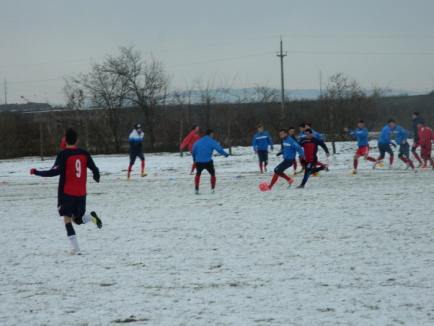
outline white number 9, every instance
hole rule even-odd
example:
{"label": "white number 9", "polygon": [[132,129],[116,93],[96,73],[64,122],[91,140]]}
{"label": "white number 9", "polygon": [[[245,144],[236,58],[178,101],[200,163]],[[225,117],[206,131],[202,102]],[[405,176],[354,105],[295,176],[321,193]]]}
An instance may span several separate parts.
{"label": "white number 9", "polygon": [[75,163],[76,173],[76,177],[79,178],[81,177],[81,162],[78,158]]}

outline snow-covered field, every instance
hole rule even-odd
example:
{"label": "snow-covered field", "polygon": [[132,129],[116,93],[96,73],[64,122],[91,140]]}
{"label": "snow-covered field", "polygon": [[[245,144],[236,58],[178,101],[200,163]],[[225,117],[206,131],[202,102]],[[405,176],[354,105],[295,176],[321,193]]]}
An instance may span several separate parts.
{"label": "snow-covered field", "polygon": [[[46,179],[29,176],[30,167],[49,168],[53,159],[42,162],[35,158],[0,161],[0,325],[115,325],[119,323],[136,325],[434,325],[434,172],[429,170],[411,173],[398,161],[394,169],[373,170],[364,162],[360,162],[360,174],[350,175],[354,143],[338,143],[338,154],[331,159],[331,171],[309,181],[306,190],[288,189],[281,179],[271,192],[263,193],[258,190],[258,183],[270,180],[271,174],[258,175],[256,159],[248,148],[235,148],[233,157],[215,159],[218,177],[217,193],[211,194],[208,188],[209,177],[204,174],[200,196],[193,195],[193,178],[188,174],[191,157],[173,154],[147,155],[148,178],[137,177],[138,165],[131,181],[126,181],[125,170],[129,158],[122,156],[96,156],[95,160],[102,172],[101,184],[89,183],[88,209],[99,212],[105,224],[101,231],[90,225],[76,227],[83,256],[70,256],[63,223],[56,212],[57,178]],[[272,154],[270,167],[280,161]]]}

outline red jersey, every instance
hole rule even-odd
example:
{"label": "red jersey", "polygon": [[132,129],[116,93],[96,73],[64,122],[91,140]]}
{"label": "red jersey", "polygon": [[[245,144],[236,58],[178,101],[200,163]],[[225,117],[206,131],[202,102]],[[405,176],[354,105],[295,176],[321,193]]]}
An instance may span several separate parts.
{"label": "red jersey", "polygon": [[185,137],[180,146],[181,151],[182,150],[187,147],[190,152],[192,151],[193,146],[200,138],[200,137],[195,130],[193,130]]}
{"label": "red jersey", "polygon": [[60,175],[59,182],[59,188],[58,190],[59,200],[63,195],[79,197],[86,195],[87,173],[87,168],[92,170],[94,179],[98,182],[100,177],[99,170],[96,166],[92,158],[88,152],[82,149],[76,148],[67,148],[58,154],[53,167],[47,171],[36,171],[34,174],[45,177],[50,177]]}
{"label": "red jersey", "polygon": [[316,138],[309,139],[307,138],[302,138],[300,141],[300,145],[301,145],[304,151],[304,157],[306,162],[309,163],[313,163],[318,161],[317,156],[318,146],[322,147],[324,151],[328,154],[329,152],[327,147],[323,141]]}
{"label": "red jersey", "polygon": [[422,127],[421,127],[418,132],[418,137],[419,139],[418,144],[422,146],[431,146],[432,140],[434,139],[434,135],[432,129],[426,126]]}

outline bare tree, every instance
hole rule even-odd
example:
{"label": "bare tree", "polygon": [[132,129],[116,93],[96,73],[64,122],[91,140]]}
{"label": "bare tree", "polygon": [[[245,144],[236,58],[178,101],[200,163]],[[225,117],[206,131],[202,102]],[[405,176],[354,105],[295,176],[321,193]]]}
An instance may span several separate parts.
{"label": "bare tree", "polygon": [[266,86],[257,85],[255,88],[255,101],[263,104],[266,103],[272,103],[279,102],[280,100],[280,91],[274,88],[273,88]]}
{"label": "bare tree", "polygon": [[78,80],[72,77],[65,77],[64,80],[65,84],[63,88],[63,92],[66,100],[66,108],[72,110],[79,110],[83,108],[85,98],[83,89],[81,88]]}
{"label": "bare tree", "polygon": [[142,110],[144,116],[146,129],[150,140],[149,144],[152,150],[156,140],[154,127],[155,121],[155,111],[158,105],[164,103],[167,94],[169,79],[161,62],[153,58],[146,60],[143,59],[141,53],[132,47],[120,47],[120,55],[116,56],[110,56],[107,61],[110,67],[110,72],[122,80],[127,87],[126,98],[129,103],[136,105]]}

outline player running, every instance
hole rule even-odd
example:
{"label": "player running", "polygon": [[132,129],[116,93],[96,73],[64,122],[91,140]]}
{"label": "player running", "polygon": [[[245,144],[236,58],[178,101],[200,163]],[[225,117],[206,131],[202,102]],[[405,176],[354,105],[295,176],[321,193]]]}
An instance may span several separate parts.
{"label": "player running", "polygon": [[396,147],[396,144],[391,141],[391,136],[396,126],[396,120],[390,119],[386,125],[382,129],[379,136],[378,143],[378,147],[380,155],[373,166],[374,170],[377,165],[383,165],[383,160],[385,157],[385,153],[389,153],[389,168],[392,168],[393,163],[394,159],[394,155],[393,151],[390,146]]}
{"label": "player running", "polygon": [[296,159],[296,155],[298,152],[299,157],[302,158],[304,157],[304,151],[293,137],[289,135],[287,130],[281,129],[279,132],[279,136],[282,141],[282,149],[283,161],[274,169],[274,173],[271,180],[270,184],[267,186],[270,191],[274,185],[277,181],[279,177],[283,178],[287,181],[289,186],[295,181],[292,178],[285,174],[284,171],[294,165]]}
{"label": "player running", "polygon": [[431,157],[432,146],[432,142],[434,139],[434,135],[432,129],[427,126],[424,123],[420,122],[418,124],[418,143],[421,147],[421,155],[423,162],[422,168],[427,168],[427,166],[428,160],[434,170],[434,163],[432,158]]}
{"label": "player running", "polygon": [[357,141],[358,148],[354,156],[353,161],[353,169],[352,174],[357,174],[358,163],[359,157],[364,157],[364,159],[375,163],[376,159],[370,156],[369,155],[369,145],[368,134],[369,136],[368,130],[365,126],[364,120],[359,120],[357,124],[357,129],[353,130],[346,128],[344,130],[349,133],[352,137],[356,139]]}
{"label": "player running", "polygon": [[398,158],[402,160],[405,164],[413,170],[415,170],[415,167],[412,160],[410,158],[410,148],[409,144],[407,140],[409,136],[409,132],[401,126],[397,125],[395,128],[394,132],[396,135],[396,142],[399,146],[399,151]]}
{"label": "player running", "polygon": [[268,160],[268,146],[272,150],[274,149],[272,140],[268,131],[264,131],[264,128],[262,124],[257,124],[257,131],[254,136],[252,140],[252,145],[254,150],[258,157],[259,165],[261,173],[267,172]]}
{"label": "player running", "polygon": [[144,134],[142,128],[140,124],[135,124],[134,128],[130,134],[128,139],[130,146],[130,164],[129,164],[127,177],[129,181],[130,180],[133,164],[134,166],[137,156],[141,161],[141,177],[147,176],[145,169],[145,158],[143,154],[142,147],[143,140],[144,138]]}
{"label": "player running", "polygon": [[44,177],[49,177],[60,176],[58,190],[58,207],[59,215],[63,217],[68,238],[72,247],[72,254],[79,254],[80,250],[75,231],[73,227],[72,222],[78,225],[93,222],[99,228],[103,227],[100,219],[94,211],[89,214],[85,214],[86,208],[86,197],[87,167],[93,172],[93,179],[98,183],[100,179],[100,173],[89,153],[84,150],[76,147],[78,135],[73,129],[68,129],[65,136],[66,144],[66,149],[59,152],[52,168],[47,171],[40,171],[34,168],[29,172],[33,175]]}
{"label": "player running", "polygon": [[422,164],[422,161],[418,153],[417,154],[417,150],[419,139],[418,133],[419,134],[418,124],[424,124],[424,119],[420,116],[419,112],[413,112],[412,116],[413,134],[413,143],[411,151],[413,155],[419,163],[419,168]]}
{"label": "player running", "polygon": [[296,188],[304,188],[311,174],[317,173],[322,170],[328,170],[327,165],[323,165],[317,166],[318,160],[317,156],[318,146],[320,146],[325,152],[328,158],[330,156],[329,151],[325,143],[321,140],[315,138],[312,130],[308,128],[304,130],[305,137],[299,142],[304,151],[304,162],[305,170],[303,179],[301,184]]}
{"label": "player running", "polygon": [[195,194],[199,194],[199,188],[201,175],[203,170],[207,170],[211,177],[211,187],[212,193],[214,193],[216,184],[216,180],[214,164],[212,158],[214,150],[226,157],[230,155],[225,152],[219,143],[213,138],[214,134],[212,130],[208,129],[206,132],[206,135],[199,140],[193,145],[192,152],[194,162],[196,165],[195,188]]}
{"label": "player running", "polygon": [[[180,145],[180,149],[181,153],[185,148],[189,148],[188,149],[191,154],[193,146],[200,138],[200,137],[199,133],[200,129],[198,125],[194,125],[191,129],[190,133],[185,137]],[[195,164],[193,161],[190,173],[192,176],[196,168]]]}
{"label": "player running", "polygon": [[[292,127],[289,127],[287,131],[289,136],[295,141],[298,143],[298,141],[297,137],[295,133],[295,128],[291,126]],[[283,139],[280,140],[281,146],[280,150],[276,155],[277,157],[281,156],[283,153]],[[294,159],[293,167],[294,171],[294,176],[297,172],[297,168],[298,164],[297,163],[297,159]]]}

